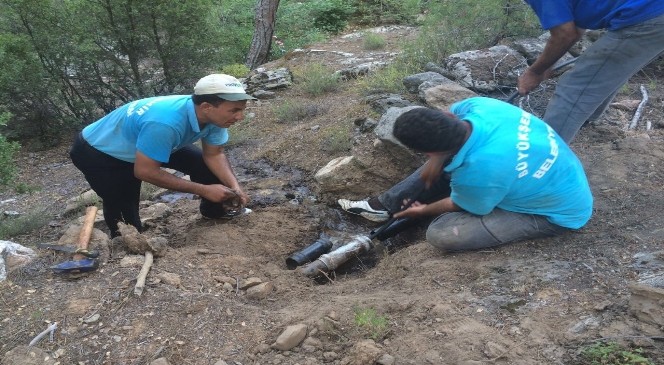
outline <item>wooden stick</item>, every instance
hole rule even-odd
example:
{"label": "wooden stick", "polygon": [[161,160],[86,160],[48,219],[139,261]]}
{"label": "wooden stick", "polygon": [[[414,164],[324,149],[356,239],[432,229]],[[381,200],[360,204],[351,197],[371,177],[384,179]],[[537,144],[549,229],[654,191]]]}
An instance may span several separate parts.
{"label": "wooden stick", "polygon": [[134,294],[138,296],[142,295],[144,288],[147,275],[152,265],[153,261],[153,253],[150,251],[145,251],[145,260],[137,278],[137,281],[134,290]]}
{"label": "wooden stick", "polygon": [[[80,232],[78,242],[78,247],[82,249],[87,249],[89,245],[98,208],[95,206],[90,206],[86,208],[86,214],[84,220],[83,225]],[[87,257],[83,255],[79,254],[75,254],[73,258],[75,260],[81,260]]]}
{"label": "wooden stick", "polygon": [[642,100],[639,104],[630,124],[629,123],[628,129],[635,129],[641,116],[644,107],[648,100],[648,94],[646,88],[642,85],[640,85],[640,89],[643,97]]}

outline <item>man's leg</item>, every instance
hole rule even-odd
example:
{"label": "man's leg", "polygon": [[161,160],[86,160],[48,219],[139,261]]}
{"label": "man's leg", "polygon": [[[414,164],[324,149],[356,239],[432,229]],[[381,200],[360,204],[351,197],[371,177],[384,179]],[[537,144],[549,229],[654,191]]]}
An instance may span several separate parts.
{"label": "man's leg", "polygon": [[588,48],[576,61],[573,68],[562,76],[548,105],[543,119],[568,143],[573,139],[583,124],[589,119],[598,117],[622,86],[637,72],[664,51],[664,15],[643,23],[615,31],[609,31]]}
{"label": "man's leg", "polygon": [[443,172],[437,181],[428,189],[424,189],[424,182],[420,177],[422,171],[424,167],[423,165],[410,175],[383,193],[378,196],[378,200],[389,212],[394,213],[399,212],[402,208],[404,199],[414,199],[423,203],[430,203],[450,196],[450,180],[448,175]]}
{"label": "man's leg", "polygon": [[100,197],[103,201],[103,208],[104,218],[112,237],[119,236],[118,222],[123,222],[135,226],[139,232],[143,230],[139,214],[139,205],[141,181],[134,176],[133,164],[116,159],[93,148],[79,134],[76,139],[70,151],[70,156],[74,164],[84,175],[91,187]]}
{"label": "man's leg", "polygon": [[[221,184],[219,180],[208,168],[203,159],[201,149],[193,145],[188,145],[173,153],[170,157],[169,162],[162,166],[174,169],[190,176],[191,181],[203,184]],[[209,218],[217,218],[226,215],[225,211],[222,204],[213,202],[203,198],[202,197],[199,209],[202,215]]]}
{"label": "man's leg", "polygon": [[453,212],[444,214],[438,217],[430,224],[426,234],[427,240],[430,244],[444,251],[454,251],[471,250],[495,246],[523,240],[554,236],[569,230],[551,223],[543,216],[510,212],[496,208],[489,215],[479,216],[464,212]]}

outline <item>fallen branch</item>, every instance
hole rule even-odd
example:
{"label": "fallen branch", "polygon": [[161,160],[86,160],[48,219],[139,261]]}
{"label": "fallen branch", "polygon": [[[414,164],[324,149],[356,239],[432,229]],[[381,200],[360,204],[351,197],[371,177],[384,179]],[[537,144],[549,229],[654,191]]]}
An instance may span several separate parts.
{"label": "fallen branch", "polygon": [[57,328],[57,322],[52,323],[54,324],[49,325],[47,329],[38,334],[35,338],[31,340],[28,346],[30,347],[35,345],[44,337],[48,334],[50,333],[51,338],[52,340],[53,333]]}
{"label": "fallen branch", "polygon": [[137,281],[134,290],[134,294],[138,296],[142,295],[144,288],[147,275],[152,265],[153,261],[153,253],[150,251],[145,251],[145,260],[137,278]]}
{"label": "fallen branch", "polygon": [[640,88],[642,95],[642,100],[639,104],[630,124],[629,123],[628,129],[635,129],[641,116],[644,107],[648,100],[648,94],[646,88],[642,85],[641,84]]}

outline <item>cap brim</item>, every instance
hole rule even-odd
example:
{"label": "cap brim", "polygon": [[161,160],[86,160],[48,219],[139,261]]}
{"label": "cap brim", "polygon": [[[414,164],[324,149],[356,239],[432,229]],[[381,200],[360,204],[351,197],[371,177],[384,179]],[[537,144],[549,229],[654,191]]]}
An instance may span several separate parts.
{"label": "cap brim", "polygon": [[225,100],[230,101],[252,100],[257,100],[256,98],[250,95],[243,93],[223,93],[219,94],[214,94],[218,97]]}

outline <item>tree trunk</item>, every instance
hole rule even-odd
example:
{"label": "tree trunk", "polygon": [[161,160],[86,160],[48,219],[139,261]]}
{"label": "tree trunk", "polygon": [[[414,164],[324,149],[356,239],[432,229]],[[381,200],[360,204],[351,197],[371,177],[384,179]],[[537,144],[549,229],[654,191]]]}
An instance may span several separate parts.
{"label": "tree trunk", "polygon": [[247,56],[245,64],[248,68],[253,69],[257,66],[267,62],[272,42],[272,38],[276,21],[276,13],[280,0],[257,0],[255,14],[255,28],[250,49]]}

